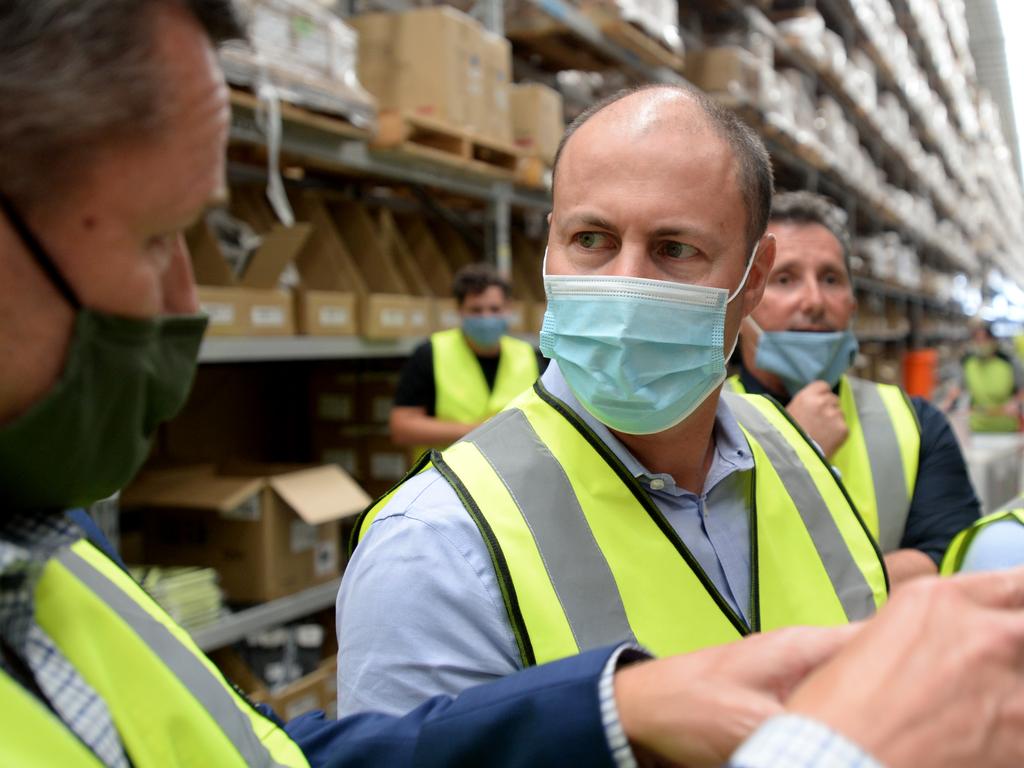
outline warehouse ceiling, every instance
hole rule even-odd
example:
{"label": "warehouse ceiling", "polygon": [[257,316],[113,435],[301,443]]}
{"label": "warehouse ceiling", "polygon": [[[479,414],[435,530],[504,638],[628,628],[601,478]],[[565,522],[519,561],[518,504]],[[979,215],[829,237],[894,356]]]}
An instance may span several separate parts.
{"label": "warehouse ceiling", "polygon": [[991,94],[1000,110],[1003,133],[1011,150],[1014,154],[1018,171],[1021,167],[1021,157],[1005,47],[1005,41],[996,0],[965,0],[966,14],[970,36],[970,49],[976,65],[979,84]]}

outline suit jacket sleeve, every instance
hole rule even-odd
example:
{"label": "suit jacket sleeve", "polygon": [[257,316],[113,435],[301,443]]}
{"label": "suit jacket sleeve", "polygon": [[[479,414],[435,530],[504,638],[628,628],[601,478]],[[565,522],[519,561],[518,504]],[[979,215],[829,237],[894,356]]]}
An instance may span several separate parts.
{"label": "suit jacket sleeve", "polygon": [[552,768],[570,765],[585,765],[592,768],[614,768],[601,716],[598,687],[603,668],[616,649],[611,646],[521,672],[498,681],[466,690],[456,698],[438,695],[403,717],[361,713],[338,721],[326,720],[321,712],[307,714],[289,723],[285,729],[302,749],[313,768],[365,768],[384,766],[391,768],[453,768],[457,766],[487,766],[491,768]]}

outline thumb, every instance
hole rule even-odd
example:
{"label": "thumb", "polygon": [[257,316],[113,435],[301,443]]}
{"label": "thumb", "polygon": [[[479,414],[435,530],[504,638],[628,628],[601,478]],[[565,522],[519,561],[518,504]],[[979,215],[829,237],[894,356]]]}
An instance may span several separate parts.
{"label": "thumb", "polygon": [[802,627],[788,628],[760,636],[767,642],[771,642],[774,647],[770,660],[762,657],[759,667],[765,672],[764,682],[783,700],[805,677],[838,653],[863,629],[862,623],[833,627]]}

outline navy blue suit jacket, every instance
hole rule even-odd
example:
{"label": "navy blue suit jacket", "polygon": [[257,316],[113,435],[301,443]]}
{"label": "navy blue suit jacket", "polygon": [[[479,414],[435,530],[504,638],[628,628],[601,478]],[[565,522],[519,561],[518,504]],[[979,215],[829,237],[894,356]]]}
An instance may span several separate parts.
{"label": "navy blue suit jacket", "polygon": [[403,717],[363,714],[336,721],[325,720],[321,712],[304,715],[287,724],[284,728],[302,749],[313,767],[340,768],[447,768],[479,766],[490,768],[551,768],[569,766],[614,767],[600,715],[598,687],[601,672],[614,649],[609,647],[520,672],[492,683],[467,690],[455,698],[438,695]]}

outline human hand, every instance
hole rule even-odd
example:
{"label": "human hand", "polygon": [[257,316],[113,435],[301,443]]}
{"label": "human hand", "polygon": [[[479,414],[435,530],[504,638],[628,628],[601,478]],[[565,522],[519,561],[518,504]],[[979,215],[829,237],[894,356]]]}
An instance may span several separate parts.
{"label": "human hand", "polygon": [[847,439],[849,430],[841,410],[838,397],[825,382],[818,380],[810,383],[793,396],[786,408],[790,415],[813,440],[820,446],[826,457],[830,458]]}
{"label": "human hand", "polygon": [[616,674],[615,693],[621,723],[643,765],[646,758],[692,768],[719,766],[764,720],[782,711],[782,702],[806,675],[830,658],[860,630],[857,625],[833,628],[790,628],[750,637],[736,642],[683,655],[629,666]]}
{"label": "human hand", "polygon": [[808,677],[786,703],[786,710],[814,718],[850,738],[890,768],[908,768],[925,765],[931,768],[1011,768],[1024,764],[1024,613],[1024,568],[1005,571],[916,580],[894,594],[889,604],[834,658]]}

